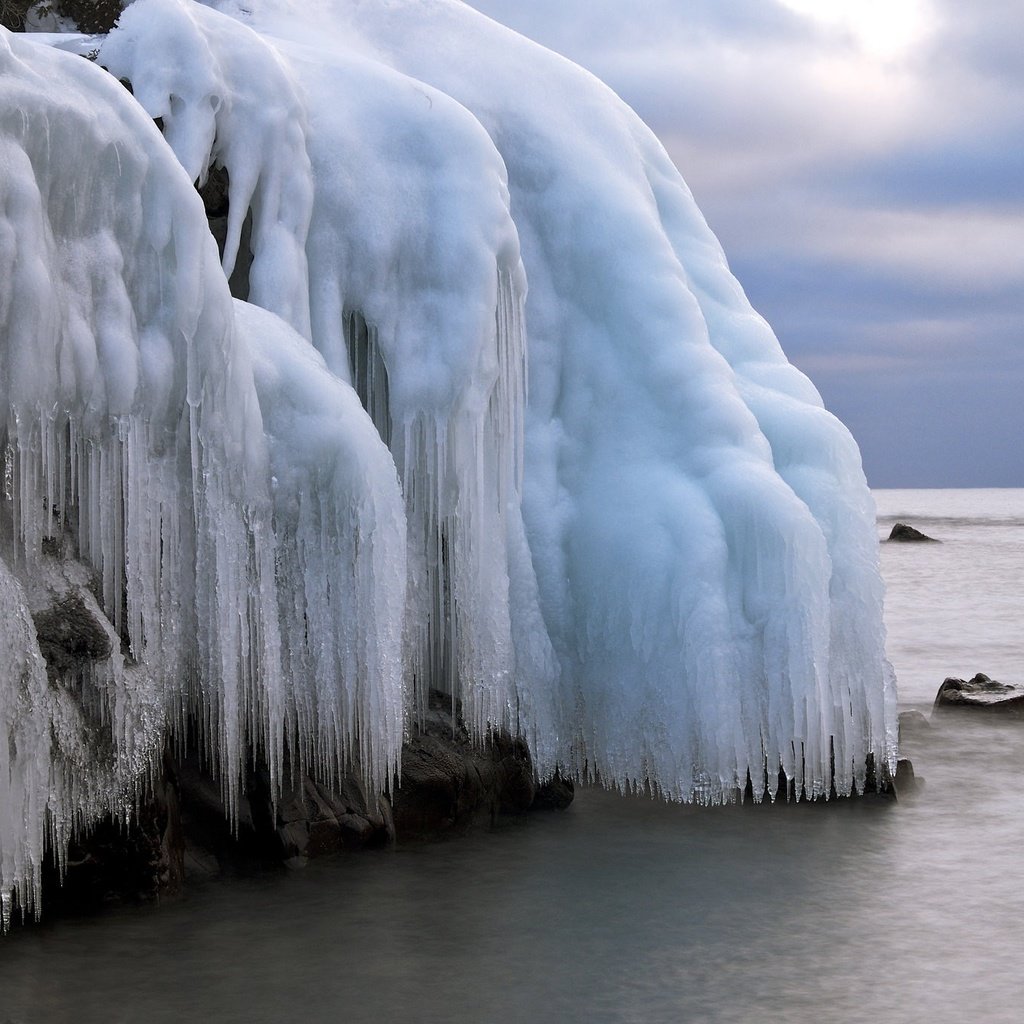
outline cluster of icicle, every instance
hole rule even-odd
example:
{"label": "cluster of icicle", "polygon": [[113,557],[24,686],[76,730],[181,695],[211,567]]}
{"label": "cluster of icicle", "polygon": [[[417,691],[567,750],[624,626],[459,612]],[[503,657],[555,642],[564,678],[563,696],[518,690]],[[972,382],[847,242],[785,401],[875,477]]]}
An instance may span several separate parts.
{"label": "cluster of icicle", "polygon": [[[126,819],[170,736],[196,729],[233,808],[248,756],[264,757],[276,781],[288,765],[326,777],[357,764],[371,788],[384,792],[397,774],[403,731],[436,687],[459,699],[474,736],[505,727],[526,737],[538,768],[704,803],[775,793],[780,766],[800,796],[861,789],[868,761],[893,763],[895,692],[884,648],[874,514],[855,445],[747,302],[676,169],[639,119],[589,74],[452,1],[135,0],[106,39],[0,37],[0,392],[5,473],[0,509],[0,648],[13,670],[0,679],[0,890],[33,908],[45,842],[61,856],[70,836],[106,812]],[[48,677],[28,616],[71,577],[94,571],[97,609],[110,621],[112,655],[85,680]],[[219,255],[196,190],[214,166],[229,172],[228,236]],[[227,282],[250,246],[246,302],[231,299]],[[61,50],[99,50],[95,64]]]}
{"label": "cluster of icicle", "polygon": [[[406,575],[403,507],[394,465],[351,389],[331,375],[313,349],[278,317],[258,309],[235,310],[198,194],[150,119],[116,80],[86,61],[5,35],[0,41],[0,139],[4,170],[0,228],[0,274],[6,286],[0,304],[0,398],[7,413],[0,430],[5,470],[0,512],[4,650],[13,671],[0,677],[0,891],[16,890],[23,912],[36,908],[44,837],[61,858],[70,837],[105,813],[128,820],[138,793],[158,767],[168,731],[191,725],[220,777],[232,813],[246,764],[258,752],[279,782],[286,747],[293,767],[330,777],[355,763],[376,792],[388,787],[397,768],[403,730],[402,616]],[[48,680],[27,615],[63,594],[62,564],[87,565],[96,575],[74,593],[97,592],[111,629],[111,654],[96,667]]]}

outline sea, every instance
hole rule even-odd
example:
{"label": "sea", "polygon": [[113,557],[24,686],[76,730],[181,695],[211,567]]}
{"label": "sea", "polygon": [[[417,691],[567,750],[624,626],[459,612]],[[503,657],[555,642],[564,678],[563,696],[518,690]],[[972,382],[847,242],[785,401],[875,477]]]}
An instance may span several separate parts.
{"label": "sea", "polygon": [[337,1024],[552,1022],[864,1024],[1019,1024],[1024,1018],[1024,723],[962,713],[932,714],[932,701],[943,678],[984,673],[1008,683],[1024,684],[1024,490],[876,491],[880,540],[897,520],[916,526],[940,544],[882,544],[889,654],[899,677],[901,710],[917,710],[927,718],[904,730],[901,752],[912,759],[920,785],[895,801],[882,799],[695,809],[586,789],[567,812],[536,815],[451,841],[312,863],[305,871],[194,886],[182,901],[18,930],[0,942],[0,1024],[207,1022]]}

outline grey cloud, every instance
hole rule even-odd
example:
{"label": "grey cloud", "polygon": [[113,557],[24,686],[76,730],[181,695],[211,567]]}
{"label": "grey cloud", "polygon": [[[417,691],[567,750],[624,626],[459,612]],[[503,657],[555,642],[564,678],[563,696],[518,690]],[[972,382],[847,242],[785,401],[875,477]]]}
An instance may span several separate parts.
{"label": "grey cloud", "polygon": [[1017,0],[934,0],[934,30],[906,65],[887,67],[857,64],[849,41],[764,0],[652,0],[639,10],[609,0],[479,0],[473,5],[587,66],[606,81],[653,127],[684,174],[752,302],[771,322],[791,359],[806,370],[861,444],[870,482],[877,486],[1024,485],[1024,210],[1023,5]]}
{"label": "grey cloud", "polygon": [[809,36],[814,31],[805,21],[772,0],[698,0],[647,0],[641,5],[627,5],[617,0],[512,0],[472,0],[469,6],[581,63],[594,54],[642,43],[646,46],[660,46],[670,40],[676,44],[697,45],[710,39],[766,40]]}
{"label": "grey cloud", "polygon": [[1024,200],[1024,126],[1015,134],[1021,141],[1021,148],[1007,146],[1007,132],[975,140],[962,139],[910,149],[838,169],[828,181],[829,188],[850,204],[897,204],[904,208],[972,205],[1020,207]]}
{"label": "grey cloud", "polygon": [[939,26],[925,57],[930,74],[943,75],[956,68],[984,79],[995,79],[1004,87],[1024,85],[1024,60],[1020,43],[1024,36],[1024,6],[1017,0],[971,0],[970,4],[959,0],[933,0]]}

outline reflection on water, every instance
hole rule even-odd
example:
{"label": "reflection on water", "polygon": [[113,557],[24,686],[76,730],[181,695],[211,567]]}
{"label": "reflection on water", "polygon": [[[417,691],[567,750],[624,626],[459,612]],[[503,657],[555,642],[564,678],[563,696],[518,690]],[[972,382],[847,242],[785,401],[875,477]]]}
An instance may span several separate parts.
{"label": "reflection on water", "polygon": [[[1018,878],[1024,844],[1024,724],[952,712],[905,738],[904,746],[927,785],[898,804],[877,799],[834,804],[694,810],[591,791],[581,793],[572,809],[444,844],[322,862],[294,874],[209,886],[174,905],[19,931],[0,943],[0,1024],[215,1021],[232,1022],[637,1022],[772,1022],[1015,1023],[1021,1020],[1024,982],[1018,963],[1024,944],[1024,890]],[[990,627],[958,583],[949,559],[965,573],[972,560],[957,553],[968,531],[1010,528],[950,526],[945,545],[886,550],[883,559],[900,601],[946,587],[938,606],[955,618],[964,644]],[[890,652],[902,676],[926,645],[931,659],[910,699],[928,704],[948,667],[940,662],[962,646],[945,621],[890,600]],[[989,671],[991,661],[978,660],[955,672]],[[1007,534],[1003,558],[1020,543]],[[925,560],[947,558],[946,570]]]}
{"label": "reflection on water", "polygon": [[690,810],[590,790],[570,810],[450,843],[321,863],[293,875],[213,886],[159,912],[128,912],[15,934],[0,952],[1,1020],[33,1022],[240,1021],[578,1021],[582,1022],[777,1021],[1019,1022],[1024,983],[1018,968],[1024,929],[1024,891],[1017,880],[1024,840],[1024,799],[1018,771],[1024,760],[1024,728],[954,713],[906,742],[926,785],[916,797],[890,802]]}

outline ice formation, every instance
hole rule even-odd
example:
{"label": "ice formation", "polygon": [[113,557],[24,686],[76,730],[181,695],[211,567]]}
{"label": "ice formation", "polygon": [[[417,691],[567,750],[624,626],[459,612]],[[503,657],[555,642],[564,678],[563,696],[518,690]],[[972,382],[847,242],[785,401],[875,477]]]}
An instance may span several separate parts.
{"label": "ice formation", "polygon": [[[0,40],[0,132],[4,169],[0,231],[0,395],[7,405],[5,498],[0,506],[0,601],[11,608],[0,642],[15,667],[0,692],[0,888],[31,904],[45,830],[54,844],[143,784],[166,734],[196,722],[232,801],[244,758],[255,748],[279,776],[287,759],[324,774],[355,762],[379,791],[398,769],[403,724],[420,711],[432,686],[460,699],[474,735],[505,727],[526,736],[538,767],[703,803],[774,792],[779,768],[809,797],[862,788],[868,759],[893,761],[894,682],[886,659],[873,513],[856,446],[748,303],[684,183],[653,135],[615,95],[585,72],[452,0],[136,0],[98,47],[98,65],[6,34]],[[23,609],[46,543],[59,543],[102,577],[102,609],[125,644],[104,669],[114,766],[88,797],[52,786],[68,759],[46,745],[47,723],[59,710]],[[224,169],[228,182],[228,227],[220,259],[194,187]],[[229,297],[241,274],[247,304]]]}
{"label": "ice formation", "polygon": [[[107,811],[123,818],[161,755],[167,729],[196,730],[233,806],[243,767],[256,750],[279,778],[288,741],[293,763],[329,777],[338,766],[357,761],[371,787],[383,791],[397,768],[403,727],[402,616],[405,592],[405,515],[393,462],[351,390],[329,374],[305,341],[275,315],[262,310],[236,312],[198,194],[151,119],[115,79],[87,61],[4,34],[0,39],[0,141],[2,160],[0,397],[7,411],[1,433],[5,485],[0,509],[6,646],[21,652],[2,687],[6,732],[0,771],[0,890],[18,889],[22,909],[33,907],[45,828],[59,856],[71,833]],[[47,681],[26,628],[24,597],[14,576],[60,600],[52,564],[55,546],[94,569],[106,619],[112,624],[109,656],[79,673]],[[93,740],[57,744],[73,690],[85,694],[79,706],[108,733],[102,778]]]}

